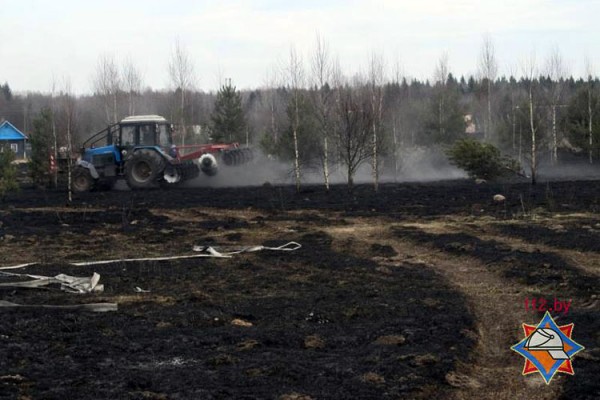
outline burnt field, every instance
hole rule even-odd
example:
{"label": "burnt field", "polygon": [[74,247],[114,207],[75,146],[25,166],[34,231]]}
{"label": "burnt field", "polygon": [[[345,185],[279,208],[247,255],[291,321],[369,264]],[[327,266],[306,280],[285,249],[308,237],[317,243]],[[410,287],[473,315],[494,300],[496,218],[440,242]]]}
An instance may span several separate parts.
{"label": "burnt field", "polygon": [[[532,187],[526,184],[474,184],[470,180],[425,184],[384,184],[376,195],[370,186],[358,186],[351,192],[337,185],[328,194],[319,186],[310,186],[297,193],[290,187],[269,186],[225,189],[187,188],[139,192],[117,191],[80,194],[67,206],[65,193],[25,189],[0,204],[0,267],[32,262],[43,263],[10,272],[54,276],[60,273],[84,277],[99,273],[104,292],[71,295],[54,287],[31,289],[0,287],[0,300],[26,305],[68,305],[109,302],[118,304],[118,310],[101,313],[70,309],[0,308],[0,399],[187,399],[500,398],[598,398],[600,394],[600,215],[600,186],[598,181],[551,182]],[[548,387],[538,374],[522,377],[523,359],[509,348],[522,338],[521,323],[537,324],[544,313],[525,310],[525,298],[573,300],[568,313],[554,315],[559,324],[575,323],[573,339],[587,348],[573,358],[574,376],[559,374]],[[303,246],[294,252],[265,251],[235,255],[231,258],[200,258],[154,261],[114,262],[102,265],[74,266],[70,262],[131,258],[193,255],[193,246],[209,246],[226,251],[252,245],[279,246],[294,240]],[[494,194],[504,194],[506,202],[494,203]],[[14,277],[0,277],[0,283],[21,280]]]}

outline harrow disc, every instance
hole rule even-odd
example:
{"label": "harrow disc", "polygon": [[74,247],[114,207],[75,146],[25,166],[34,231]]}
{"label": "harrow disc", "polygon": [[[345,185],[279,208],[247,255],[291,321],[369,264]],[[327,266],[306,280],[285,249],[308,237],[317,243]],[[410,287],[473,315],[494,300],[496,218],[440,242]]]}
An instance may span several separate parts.
{"label": "harrow disc", "polygon": [[225,165],[230,166],[235,166],[242,165],[251,161],[252,161],[253,157],[252,150],[249,148],[239,148],[237,149],[228,150],[223,153],[223,161]]}

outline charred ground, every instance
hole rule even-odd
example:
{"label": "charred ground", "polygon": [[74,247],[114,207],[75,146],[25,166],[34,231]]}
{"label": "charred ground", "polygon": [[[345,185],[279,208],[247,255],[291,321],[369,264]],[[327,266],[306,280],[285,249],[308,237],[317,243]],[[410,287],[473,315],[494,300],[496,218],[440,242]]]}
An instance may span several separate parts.
{"label": "charred ground", "polygon": [[[600,272],[600,189],[595,181],[554,182],[533,187],[526,184],[476,185],[468,180],[429,184],[382,185],[376,195],[369,186],[358,186],[350,193],[340,185],[328,193],[319,187],[308,187],[298,194],[291,188],[274,186],[227,189],[189,188],[140,192],[101,192],[79,195],[67,207],[64,193],[26,189],[1,205],[0,226],[2,266],[40,260],[46,264],[28,268],[22,272],[52,276],[59,273],[86,276],[98,271],[106,288],[104,294],[74,295],[56,291],[1,289],[0,299],[22,304],[75,304],[107,301],[120,304],[117,312],[93,314],[83,312],[38,310],[0,311],[0,398],[300,398],[384,398],[481,397],[594,398],[600,395],[598,380],[600,352],[598,287]],[[524,311],[523,301],[527,295],[573,299],[572,311],[557,321],[575,322],[574,338],[587,348],[574,362],[576,376],[559,378],[548,387],[535,376],[521,377],[522,359],[509,348],[520,339],[520,323],[537,323],[542,314]],[[278,245],[295,240],[304,246],[296,252],[244,254],[231,259],[200,259],[156,262],[116,263],[93,267],[71,267],[67,262],[130,257],[190,254],[193,245],[240,246],[259,244]],[[508,200],[495,204],[491,197],[501,192]],[[249,327],[231,324],[236,319],[253,324]],[[134,293],[135,286],[151,290],[147,293]]]}

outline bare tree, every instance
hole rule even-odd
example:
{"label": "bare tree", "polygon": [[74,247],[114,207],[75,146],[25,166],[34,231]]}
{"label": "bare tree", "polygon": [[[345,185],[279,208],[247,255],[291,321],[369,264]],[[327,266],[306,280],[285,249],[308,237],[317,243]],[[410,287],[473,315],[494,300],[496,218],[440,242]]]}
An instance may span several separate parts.
{"label": "bare tree", "polygon": [[168,66],[169,77],[176,93],[179,90],[179,111],[178,109],[182,141],[182,145],[185,145],[186,128],[185,107],[186,96],[188,92],[192,90],[195,82],[195,67],[186,49],[181,44],[179,40],[176,39]]}
{"label": "bare tree", "polygon": [[562,94],[564,86],[564,79],[566,75],[566,68],[561,54],[558,48],[556,46],[550,54],[547,61],[547,74],[550,79],[549,103],[551,108],[552,126],[551,155],[551,163],[556,164],[558,160],[558,151],[557,124],[556,120],[557,112],[557,108],[562,106],[561,104]]}
{"label": "bare tree", "polygon": [[369,149],[373,119],[369,93],[363,93],[360,87],[353,87],[346,85],[337,87],[338,97],[336,103],[336,112],[339,125],[335,131],[338,147],[340,154],[340,161],[346,166],[348,187],[352,190],[354,183],[354,176],[359,166],[371,156]]}
{"label": "bare tree", "polygon": [[75,106],[75,99],[72,93],[71,81],[69,77],[64,77],[63,82],[63,88],[60,94],[62,110],[64,116],[66,141],[67,165],[68,191],[68,201],[72,202],[72,159],[73,147],[72,145],[76,111]]}
{"label": "bare tree", "polygon": [[136,65],[131,58],[128,58],[123,66],[122,72],[124,88],[128,95],[128,115],[134,115],[136,111],[136,99],[139,95],[142,89],[142,74],[139,69]]}
{"label": "bare tree", "polygon": [[265,76],[264,81],[264,90],[265,98],[269,111],[269,129],[271,137],[275,144],[278,140],[278,130],[277,116],[278,112],[277,107],[279,103],[277,100],[277,87],[280,85],[277,68],[273,67]]}
{"label": "bare tree", "polygon": [[444,52],[440,57],[436,66],[433,78],[439,92],[437,110],[438,108],[438,120],[440,137],[445,137],[445,132],[444,125],[446,101],[446,89],[449,70],[448,63],[448,53]]}
{"label": "bare tree", "polygon": [[[55,102],[56,80],[54,76],[53,77],[51,87],[51,108],[52,124],[53,146],[53,155],[54,163],[58,162],[58,142],[56,126],[55,109]],[[54,188],[58,188],[58,168],[55,164],[53,168],[53,182]]]}
{"label": "bare tree", "polygon": [[496,59],[494,45],[491,37],[489,34],[484,36],[479,61],[479,71],[484,82],[486,84],[487,110],[486,126],[483,134],[488,141],[491,137],[492,125],[492,109],[491,105],[492,101],[492,85],[496,79],[497,75],[498,67]]}
{"label": "bare tree", "polygon": [[96,93],[102,98],[104,105],[106,121],[109,124],[118,122],[118,98],[122,83],[117,65],[113,57],[108,55],[103,55],[98,60],[95,75],[93,79],[93,86]]}
{"label": "bare tree", "polygon": [[322,139],[322,149],[321,160],[324,183],[327,191],[330,187],[329,174],[329,139],[332,134],[331,108],[332,96],[333,92],[329,86],[331,83],[332,68],[328,45],[318,33],[316,39],[316,43],[311,65],[313,86],[315,87],[314,94],[314,100],[320,132]]}
{"label": "bare tree", "polygon": [[532,51],[529,56],[522,61],[521,66],[523,75],[527,80],[528,88],[528,105],[529,125],[531,137],[530,159],[531,183],[535,186],[537,177],[537,149],[536,145],[537,139],[538,127],[535,122],[535,118],[534,111],[536,106],[534,103],[534,91],[535,77],[537,73],[536,57],[535,52]]}
{"label": "bare tree", "polygon": [[282,128],[289,119],[285,109],[287,100],[285,91],[279,89],[285,86],[286,73],[285,66],[278,64],[273,64],[264,75],[262,87],[260,90],[260,104],[256,110],[256,112],[249,120],[251,124],[254,122],[254,130],[258,132],[263,132],[263,136],[259,142],[268,155],[271,156],[278,152],[278,145],[280,144]]}
{"label": "bare tree", "polygon": [[298,144],[298,131],[300,124],[300,92],[304,84],[304,70],[301,57],[298,55],[294,47],[291,47],[289,55],[289,60],[286,71],[287,73],[288,86],[291,92],[291,100],[292,113],[291,122],[294,146],[294,170],[296,190],[300,192],[301,178]]}
{"label": "bare tree", "polygon": [[378,143],[380,139],[380,129],[382,125],[383,113],[383,99],[384,67],[383,56],[372,53],[370,58],[369,69],[369,85],[371,107],[372,123],[372,168],[374,189],[377,193],[379,185],[379,171],[378,148]]}
{"label": "bare tree", "polygon": [[[511,113],[510,118],[511,124],[512,150],[514,154],[517,150],[516,139],[516,133],[517,121],[516,110],[519,108],[516,102],[516,91],[518,90],[518,86],[516,78],[517,72],[517,67],[514,65],[510,65],[508,68],[509,76],[510,74],[509,81],[511,108]],[[521,140],[519,140],[519,146],[518,150],[519,158],[519,162],[521,162]]]}
{"label": "bare tree", "polygon": [[[393,154],[394,170],[394,179],[396,182],[399,169],[399,149],[403,147],[402,135],[399,137],[399,128],[401,120],[402,97],[400,93],[396,93],[393,100],[393,110],[391,111],[392,123]],[[404,76],[400,63],[397,61],[394,67],[393,80],[394,85],[399,89]]]}
{"label": "bare tree", "polygon": [[593,120],[594,114],[593,112],[594,108],[592,103],[593,101],[593,91],[594,71],[594,67],[589,57],[585,57],[585,72],[587,80],[587,84],[588,104],[587,103],[588,109],[588,131],[589,159],[589,163],[592,164],[593,162]]}

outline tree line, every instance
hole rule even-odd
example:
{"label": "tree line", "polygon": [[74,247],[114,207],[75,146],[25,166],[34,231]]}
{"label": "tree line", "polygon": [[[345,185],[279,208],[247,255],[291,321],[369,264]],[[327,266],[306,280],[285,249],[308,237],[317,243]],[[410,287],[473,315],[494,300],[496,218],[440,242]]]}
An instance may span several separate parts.
{"label": "tree line", "polygon": [[60,148],[76,148],[91,134],[131,114],[157,114],[165,116],[178,126],[175,139],[178,144],[187,144],[226,141],[259,147],[268,155],[290,163],[298,189],[307,171],[319,171],[327,188],[333,169],[342,168],[350,186],[359,167],[367,164],[372,171],[374,190],[378,188],[379,178],[383,172],[395,175],[403,168],[403,155],[415,148],[448,147],[461,138],[472,137],[494,145],[526,166],[534,183],[540,165],[554,165],[578,158],[594,164],[600,156],[600,106],[599,81],[591,64],[587,62],[585,78],[573,78],[557,48],[542,60],[538,60],[532,52],[506,75],[500,76],[493,43],[490,37],[484,38],[480,51],[476,76],[456,76],[451,72],[448,55],[443,53],[436,64],[431,79],[422,80],[406,77],[398,65],[389,66],[382,55],[374,53],[369,56],[363,72],[348,76],[324,40],[317,36],[312,54],[304,58],[292,48],[284,64],[276,69],[262,88],[238,91],[231,79],[224,81],[217,92],[205,92],[195,88],[194,60],[180,43],[175,43],[167,68],[171,89],[156,90],[146,86],[140,69],[130,60],[119,62],[112,56],[101,56],[91,76],[93,94],[73,95],[68,78],[53,83],[51,93],[15,93],[7,83],[0,85],[0,117],[7,119],[30,136],[33,143],[43,143],[42,152],[56,152]]}

